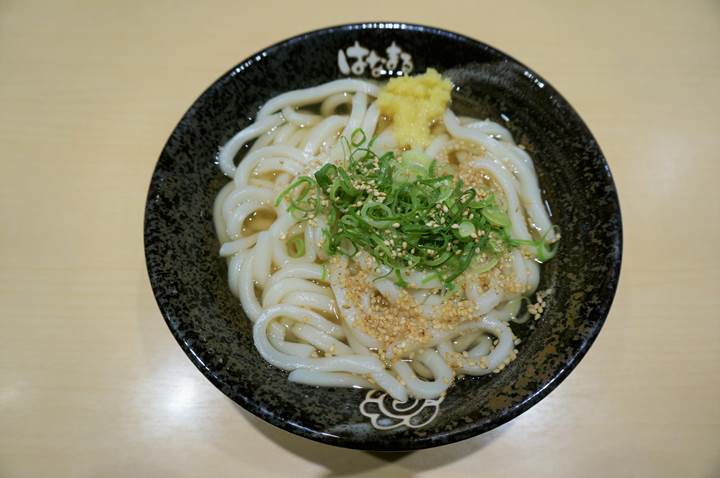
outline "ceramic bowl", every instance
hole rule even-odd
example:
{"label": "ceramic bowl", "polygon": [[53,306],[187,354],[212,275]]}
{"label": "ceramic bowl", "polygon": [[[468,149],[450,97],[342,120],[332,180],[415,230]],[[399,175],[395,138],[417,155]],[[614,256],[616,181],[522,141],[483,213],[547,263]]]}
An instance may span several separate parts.
{"label": "ceramic bowl", "polygon": [[[466,36],[426,26],[398,23],[362,23],[334,27],[306,33],[275,44],[239,63],[213,83],[190,107],[168,139],[152,176],[145,213],[145,251],[150,280],[159,308],[171,331],[191,361],[221,391],[250,413],[292,433],[328,444],[367,450],[409,450],[443,445],[477,435],[509,421],[536,404],[568,376],[595,340],[609,311],[618,282],[622,244],[621,219],[616,190],[607,164],[595,139],[576,112],[546,80],[526,66],[494,48]],[[541,319],[513,328],[521,340],[518,357],[502,373],[459,380],[440,403],[421,402],[405,412],[394,409],[390,400],[368,401],[364,390],[338,388],[324,389],[287,382],[287,373],[264,362],[253,345],[251,324],[226,284],[226,262],[218,256],[219,244],[213,229],[212,208],[217,191],[227,182],[216,162],[217,149],[236,132],[251,123],[260,106],[277,94],[345,77],[382,78],[403,73],[421,73],[432,66],[455,82],[452,107],[457,113],[490,118],[506,126],[534,159],[543,193],[563,234],[557,257],[543,267],[540,289],[554,289]],[[374,50],[381,59],[372,66],[357,52]],[[408,413],[415,414],[414,423],[418,428],[405,425]],[[378,422],[391,428],[379,431]]]}

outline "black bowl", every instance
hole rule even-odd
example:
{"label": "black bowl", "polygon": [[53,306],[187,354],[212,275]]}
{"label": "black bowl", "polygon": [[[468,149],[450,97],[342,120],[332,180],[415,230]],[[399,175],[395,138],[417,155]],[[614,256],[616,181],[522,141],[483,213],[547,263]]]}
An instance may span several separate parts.
{"label": "black bowl", "polygon": [[[147,267],[155,296],[168,327],[190,359],[215,386],[245,409],[272,424],[299,435],[329,444],[367,450],[410,450],[447,444],[485,432],[519,415],[542,399],[570,373],[592,344],[609,312],[619,277],[622,242],[620,209],[613,180],[600,148],[579,116],[551,85],[527,67],[494,48],[467,37],[431,27],[401,23],[363,23],[328,28],[296,36],[257,53],[225,73],[198,98],[178,124],[163,149],[151,181],[145,213],[145,244]],[[402,426],[386,431],[376,430],[358,408],[366,392],[352,389],[322,389],[287,382],[287,373],[265,363],[253,346],[251,324],[226,284],[226,263],[218,256],[219,244],[212,225],[212,205],[217,192],[227,182],[216,163],[218,147],[251,122],[259,107],[273,96],[286,91],[316,85],[350,74],[369,77],[394,75],[402,68],[420,73],[430,66],[452,77],[459,90],[454,93],[453,108],[458,112],[502,122],[533,156],[545,198],[552,207],[553,221],[560,226],[563,235],[558,256],[543,268],[540,288],[554,288],[542,319],[515,329],[521,340],[518,357],[500,374],[462,380],[450,389],[434,420],[420,429]],[[356,43],[385,55],[388,61],[372,69],[345,55],[347,69],[338,54]],[[386,52],[393,44],[409,55],[392,62],[393,51]]]}

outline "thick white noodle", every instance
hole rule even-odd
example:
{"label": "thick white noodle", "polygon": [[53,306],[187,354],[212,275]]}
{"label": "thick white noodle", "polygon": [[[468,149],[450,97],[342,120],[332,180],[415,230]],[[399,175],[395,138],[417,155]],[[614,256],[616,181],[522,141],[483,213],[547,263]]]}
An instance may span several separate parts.
{"label": "thick white noodle", "polygon": [[[372,294],[378,294],[395,303],[404,290],[383,276],[389,272],[365,254],[329,262],[322,245],[325,219],[322,215],[310,223],[301,223],[288,212],[286,203],[275,204],[278,196],[296,176],[310,173],[319,165],[342,157],[341,136],[349,137],[360,127],[369,141],[377,130],[380,112],[375,101],[380,87],[368,81],[345,79],[279,95],[266,103],[260,110],[254,123],[234,135],[219,151],[219,167],[232,180],[218,193],[213,210],[214,225],[221,244],[219,255],[227,259],[229,288],[239,299],[252,325],[255,347],[266,361],[289,372],[289,381],[311,385],[332,387],[381,388],[397,400],[436,398],[445,393],[458,374],[483,375],[502,369],[514,357],[515,338],[507,323],[518,320],[521,297],[532,293],[539,285],[539,265],[516,249],[502,266],[504,272],[524,288],[524,294],[506,294],[494,282],[485,288],[473,283],[465,284],[464,296],[475,303],[474,318],[450,330],[428,329],[429,340],[421,344],[399,342],[385,350],[387,364],[378,358],[379,341],[361,327],[359,313],[342,284],[351,262],[375,277]],[[434,158],[454,139],[476,143],[488,154],[474,157],[463,151],[457,158],[489,174],[502,189],[500,200],[511,221],[512,237],[525,240],[543,236],[552,241],[556,237],[542,198],[532,160],[504,127],[491,121],[465,117],[457,118],[448,108],[443,119],[447,133],[437,135],[424,152]],[[437,291],[442,284],[424,271],[402,270],[401,275],[410,285],[406,290],[418,302],[420,313],[431,318],[444,299]],[[274,218],[265,230],[244,232],[249,218],[263,210]],[[381,152],[398,148],[390,127],[377,136],[372,149]],[[299,235],[304,239],[304,249],[297,258],[288,251],[288,240]],[[362,309],[370,307],[371,293],[359,297]],[[243,159],[236,165],[236,156],[250,142]],[[403,355],[394,358],[393,354],[402,347]],[[301,109],[315,104],[315,109]]]}
{"label": "thick white noodle", "polygon": [[293,91],[279,95],[267,102],[259,111],[257,117],[259,120],[268,116],[288,106],[298,107],[319,102],[329,96],[340,93],[362,92],[373,97],[377,97],[379,90],[378,86],[366,81],[351,79],[343,79],[330,82],[314,87]]}
{"label": "thick white noodle", "polygon": [[224,174],[232,177],[234,175],[236,168],[234,161],[236,155],[245,144],[270,130],[284,121],[282,115],[278,114],[259,119],[252,125],[247,128],[240,131],[227,142],[220,150],[218,159],[220,167]]}
{"label": "thick white noodle", "polygon": [[309,385],[331,387],[373,388],[372,384],[362,377],[348,373],[336,372],[322,372],[306,369],[295,369],[288,376],[289,381],[297,383],[301,383]]}
{"label": "thick white noodle", "polygon": [[[516,146],[511,136],[508,142],[499,141],[479,128],[474,128],[461,126],[456,116],[449,109],[445,111],[444,119],[445,125],[450,134],[458,138],[474,142],[483,146],[490,156],[503,163],[503,165],[510,169],[519,184],[517,192],[522,201],[527,215],[532,219],[534,227],[542,234],[547,234],[547,239],[553,242],[556,238],[545,205],[542,199],[537,177],[529,157],[525,151]],[[505,130],[505,134],[509,136],[509,132]]]}

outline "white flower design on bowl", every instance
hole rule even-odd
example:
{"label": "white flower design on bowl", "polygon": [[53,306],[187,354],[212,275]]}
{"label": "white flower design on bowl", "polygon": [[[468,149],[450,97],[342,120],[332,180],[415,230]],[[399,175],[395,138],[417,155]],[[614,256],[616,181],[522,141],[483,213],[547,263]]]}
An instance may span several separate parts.
{"label": "white flower design on bowl", "polygon": [[376,390],[370,390],[360,405],[360,413],[369,418],[373,427],[379,430],[390,430],[402,426],[416,429],[426,426],[434,420],[439,412],[439,407],[446,396],[443,395],[436,399],[411,399],[405,402],[401,402],[390,397],[387,393]]}

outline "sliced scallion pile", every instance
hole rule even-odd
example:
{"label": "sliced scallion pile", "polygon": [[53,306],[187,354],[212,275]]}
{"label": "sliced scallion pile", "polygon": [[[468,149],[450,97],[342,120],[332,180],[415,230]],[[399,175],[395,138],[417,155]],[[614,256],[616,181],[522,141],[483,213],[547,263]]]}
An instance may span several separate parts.
{"label": "sliced scallion pile", "polygon": [[454,289],[453,281],[470,267],[482,273],[495,266],[501,256],[513,247],[531,244],[547,255],[551,253],[543,241],[514,241],[510,235],[510,221],[492,194],[480,194],[473,188],[466,188],[462,181],[440,170],[435,162],[420,152],[410,151],[397,155],[391,151],[379,156],[372,151],[372,140],[366,145],[366,134],[360,129],[356,129],[349,140],[344,137],[345,159],[341,164],[326,164],[312,176],[300,176],[278,196],[276,204],[288,200],[288,211],[300,220],[310,220],[322,214],[326,216],[328,225],[324,232],[324,248],[328,255],[342,254],[352,256],[361,251],[367,252],[390,271],[389,277],[402,287],[408,286],[400,272],[406,269],[429,271],[449,290]]}

